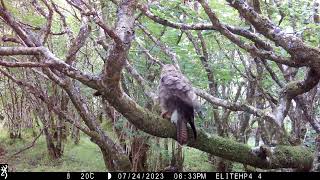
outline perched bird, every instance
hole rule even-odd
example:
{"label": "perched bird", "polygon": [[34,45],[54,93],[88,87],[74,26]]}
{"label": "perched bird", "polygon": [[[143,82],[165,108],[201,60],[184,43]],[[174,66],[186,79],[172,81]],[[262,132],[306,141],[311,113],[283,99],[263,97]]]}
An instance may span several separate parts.
{"label": "perched bird", "polygon": [[196,129],[194,123],[194,119],[195,111],[198,111],[200,109],[200,105],[197,100],[196,95],[189,80],[178,70],[172,65],[164,65],[162,69],[160,83],[158,88],[159,98],[161,110],[161,117],[169,119],[176,125],[177,131],[177,138],[178,142],[182,145],[186,144],[188,140],[187,123],[189,123],[193,131],[194,137],[196,140],[197,134]]}

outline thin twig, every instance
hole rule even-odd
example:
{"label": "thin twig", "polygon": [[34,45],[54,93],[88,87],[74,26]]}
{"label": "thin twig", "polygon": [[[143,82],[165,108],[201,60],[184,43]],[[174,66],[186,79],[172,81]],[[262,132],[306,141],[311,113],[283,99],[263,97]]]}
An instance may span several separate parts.
{"label": "thin twig", "polygon": [[8,159],[10,159],[19,154],[29,149],[34,146],[36,142],[40,137],[43,133],[44,129],[44,127],[40,132],[33,140],[29,145],[21,149],[17,152],[10,156],[9,157]]}

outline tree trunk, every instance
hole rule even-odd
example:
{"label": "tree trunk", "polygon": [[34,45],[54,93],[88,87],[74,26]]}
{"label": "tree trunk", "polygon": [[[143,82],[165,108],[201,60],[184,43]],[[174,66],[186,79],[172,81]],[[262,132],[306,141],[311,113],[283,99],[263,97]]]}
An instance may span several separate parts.
{"label": "tree trunk", "polygon": [[131,150],[130,154],[132,166],[132,171],[139,172],[148,170],[147,161],[147,151],[149,150],[149,146],[148,141],[149,138],[145,137],[135,137],[132,142],[131,146]]}
{"label": "tree trunk", "polygon": [[313,167],[312,171],[316,172],[320,172],[320,135],[318,135],[315,139],[316,147],[315,156],[313,164]]}

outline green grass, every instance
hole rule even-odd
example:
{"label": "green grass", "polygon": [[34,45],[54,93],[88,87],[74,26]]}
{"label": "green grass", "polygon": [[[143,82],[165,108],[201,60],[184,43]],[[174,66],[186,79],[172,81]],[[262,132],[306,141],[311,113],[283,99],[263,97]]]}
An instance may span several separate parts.
{"label": "green grass", "polygon": [[[69,137],[65,143],[64,153],[61,159],[57,160],[51,160],[48,155],[45,138],[41,136],[33,147],[19,154],[13,158],[7,161],[14,171],[54,172],[65,171],[106,171],[102,155],[97,145],[91,142],[87,136],[81,135],[80,143],[76,146]],[[208,160],[208,154],[193,148],[184,147],[184,158],[185,156],[184,167],[184,171],[214,171],[213,167]],[[12,154],[29,145],[33,139],[31,131],[24,131],[23,135],[23,139],[11,140],[5,130],[0,128],[0,146],[5,149],[7,153],[7,157]],[[153,147],[157,149],[161,147]],[[168,155],[172,154],[168,151]]]}
{"label": "green grass", "polygon": [[[75,145],[69,138],[65,144],[64,153],[62,158],[58,160],[51,160],[48,155],[45,139],[42,135],[38,140],[35,145],[35,146],[21,153],[17,156],[9,160],[8,161],[9,165],[13,166],[15,171],[46,171],[50,172],[69,171],[106,171],[102,155],[97,145],[93,144],[87,137],[83,136],[81,138],[79,145]],[[23,139],[14,141],[9,139],[7,135],[2,131],[0,131],[0,146],[5,147],[8,156],[30,144],[32,137],[24,137]]]}
{"label": "green grass", "polygon": [[215,170],[212,164],[208,161],[208,157],[207,153],[201,151],[193,148],[185,147],[184,150],[184,167],[185,171],[189,171],[189,172],[193,171],[197,172],[202,171],[215,171]]}

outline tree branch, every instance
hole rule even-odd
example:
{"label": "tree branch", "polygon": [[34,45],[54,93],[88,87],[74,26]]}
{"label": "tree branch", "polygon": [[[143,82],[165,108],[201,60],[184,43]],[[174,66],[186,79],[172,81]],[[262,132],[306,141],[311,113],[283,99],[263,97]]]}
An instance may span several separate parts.
{"label": "tree branch", "polygon": [[275,119],[279,126],[283,126],[283,121],[287,114],[290,107],[291,101],[294,98],[299,95],[309,91],[315,86],[317,85],[320,79],[320,75],[316,70],[312,69],[311,68],[306,76],[305,80],[301,81],[294,81],[287,83],[280,93],[280,96],[277,108],[275,109],[274,114]]}
{"label": "tree branch", "polygon": [[[171,22],[155,15],[148,9],[147,5],[145,5],[139,4],[138,7],[141,12],[146,16],[155,22],[163,25],[166,26],[178,29],[185,30],[218,30],[218,27],[213,24],[207,23],[188,24]],[[227,29],[233,33],[244,37],[256,43],[260,46],[267,50],[272,50],[272,49],[271,45],[264,41],[255,34],[251,32],[248,30],[242,28],[234,27],[228,25],[224,25]]]}
{"label": "tree branch", "polygon": [[168,56],[169,56],[174,66],[179,70],[180,70],[180,67],[177,59],[177,55],[173,52],[172,51],[171,49],[164,44],[159,41],[161,40],[159,40],[152,35],[140,22],[139,24],[137,24],[140,29],[154,42],[157,46],[159,46],[162,51]]}
{"label": "tree branch", "polygon": [[307,64],[312,67],[316,68],[320,67],[318,65],[320,62],[320,50],[316,48],[311,47],[306,44],[299,38],[294,35],[286,33],[266,18],[263,17],[259,14],[243,0],[227,0],[232,7],[238,10],[241,16],[243,17],[254,26],[257,31],[262,34],[266,37],[282,47],[294,58],[291,59],[300,64],[301,62],[308,61],[303,64]]}
{"label": "tree branch", "polygon": [[97,89],[97,81],[99,81],[99,78],[94,76],[90,74],[85,73],[67,64],[63,61],[59,59],[46,48],[44,47],[0,47],[0,54],[1,56],[20,55],[42,55],[46,58],[46,62],[44,62],[44,64],[48,64],[59,71],[64,73],[73,78],[78,80],[83,83],[94,89]]}
{"label": "tree branch", "polygon": [[51,65],[53,65],[48,63],[43,63],[27,62],[9,62],[0,60],[0,64],[1,66],[10,67],[49,67]]}
{"label": "tree branch", "polygon": [[299,67],[307,65],[305,63],[307,62],[300,62],[292,61],[288,58],[283,57],[279,56],[272,51],[267,51],[260,49],[253,45],[242,42],[240,39],[227,29],[225,25],[221,24],[215,13],[211,10],[208,4],[203,0],[199,0],[197,1],[201,4],[209,18],[213,25],[216,26],[218,31],[232,42],[237,45],[241,48],[246,50],[248,52],[254,57],[258,56],[262,59],[269,59],[273,61],[293,67]]}
{"label": "tree branch", "polygon": [[31,148],[35,145],[36,142],[40,137],[43,133],[44,129],[43,128],[40,132],[33,140],[29,145],[23,148],[11,155],[8,159],[10,159],[19,154],[22,153],[22,152],[27,150]]}

